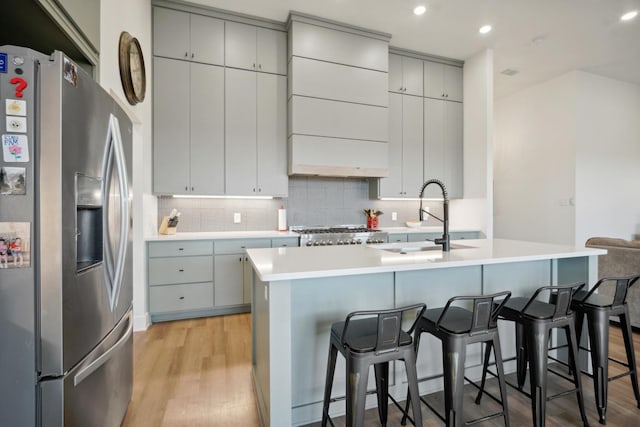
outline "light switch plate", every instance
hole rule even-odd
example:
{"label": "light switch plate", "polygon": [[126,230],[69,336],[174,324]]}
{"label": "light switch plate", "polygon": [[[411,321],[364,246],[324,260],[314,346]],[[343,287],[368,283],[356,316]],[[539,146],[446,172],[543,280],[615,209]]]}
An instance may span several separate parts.
{"label": "light switch plate", "polygon": [[397,212],[392,212],[391,215],[391,220],[393,221],[397,221]]}
{"label": "light switch plate", "polygon": [[236,225],[237,224],[241,223],[241,213],[234,213],[233,217],[233,221]]}

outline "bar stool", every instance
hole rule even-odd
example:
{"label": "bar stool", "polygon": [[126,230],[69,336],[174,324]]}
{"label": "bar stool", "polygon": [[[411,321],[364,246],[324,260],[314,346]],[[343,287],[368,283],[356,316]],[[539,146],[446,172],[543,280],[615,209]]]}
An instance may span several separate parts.
{"label": "bar stool", "polygon": [[[332,386],[338,350],[345,357],[347,386],[346,393],[346,425],[355,427],[363,426],[369,367],[374,364],[379,415],[382,426],[386,426],[388,398],[392,399],[395,404],[401,409],[396,401],[388,393],[388,382],[389,360],[404,360],[410,394],[418,397],[415,351],[411,335],[416,324],[426,309],[426,304],[416,304],[400,308],[376,311],[357,311],[348,314],[344,322],[334,323],[331,328],[330,344],[325,386],[322,420],[322,427],[326,427],[328,421],[334,426],[329,417],[329,406],[332,401],[340,400],[331,398]],[[403,313],[412,313],[415,317],[407,331],[402,329]],[[416,425],[422,426],[420,407],[413,408],[413,415]]]}
{"label": "bar stool", "polygon": [[[561,286],[545,286],[536,290],[532,297],[513,297],[505,304],[500,314],[500,319],[516,322],[517,389],[530,396],[534,427],[543,427],[545,423],[546,401],[575,392],[577,399],[583,425],[588,427],[588,421],[585,414],[580,375],[576,368],[578,350],[573,313],[570,308],[573,295],[584,287],[584,283]],[[572,379],[552,370],[548,370],[572,382],[576,388],[547,397],[548,341],[551,330],[559,327],[565,330],[569,344],[569,366],[574,378]],[[482,382],[476,402],[480,402],[488,369],[490,346],[487,346],[484,363]],[[530,395],[522,390],[526,376],[527,362],[530,367]],[[549,291],[550,297],[556,303],[549,303],[538,300],[539,294]]]}
{"label": "bar stool", "polygon": [[[576,320],[576,328],[577,338],[581,336],[583,320],[586,315],[589,340],[591,349],[582,348],[591,352],[591,358],[593,374],[586,374],[593,378],[596,404],[601,424],[606,424],[608,382],[630,374],[630,377],[638,408],[640,408],[640,394],[638,384],[636,363],[628,307],[626,300],[629,288],[640,279],[640,275],[626,277],[612,278],[604,278],[598,281],[590,291],[582,291],[576,294],[571,305],[572,309],[577,313]],[[627,359],[627,363],[609,357],[609,316],[618,316],[623,335]],[[628,371],[610,378],[608,376],[608,363],[609,359],[628,368]],[[616,285],[613,297],[597,292],[603,285],[603,290],[612,285]]]}
{"label": "bar stool", "polygon": [[[468,425],[504,416],[505,425],[509,427],[509,419],[500,345],[497,323],[498,315],[511,296],[511,292],[507,291],[495,294],[475,296],[459,296],[449,299],[444,307],[427,310],[418,323],[414,336],[415,347],[417,353],[421,333],[426,332],[440,339],[442,344],[444,383],[445,416],[443,416],[421,396],[420,400],[428,407],[449,427]],[[503,411],[465,422],[463,416],[463,391],[465,379],[479,390],[477,385],[464,376],[464,369],[467,345],[479,342],[489,343],[488,348],[494,347],[501,399],[499,399],[486,392],[492,399],[501,404]],[[407,399],[402,425],[406,424],[408,408],[413,396],[409,395]],[[453,305],[459,302],[470,302],[474,308],[470,310]],[[502,298],[500,302],[495,301]]]}

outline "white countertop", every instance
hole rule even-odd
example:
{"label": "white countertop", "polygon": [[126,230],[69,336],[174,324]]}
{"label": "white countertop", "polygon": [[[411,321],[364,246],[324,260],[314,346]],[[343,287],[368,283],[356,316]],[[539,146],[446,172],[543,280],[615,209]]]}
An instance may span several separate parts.
{"label": "white countertop", "polygon": [[158,234],[145,237],[145,241],[162,241],[185,240],[232,239],[253,238],[286,238],[293,237],[298,238],[300,234],[288,231],[274,231],[233,231],[211,232],[179,232],[173,235],[162,235]]}
{"label": "white countertop", "polygon": [[[451,245],[462,245],[470,247],[462,249],[453,249],[449,252],[442,252],[439,246],[434,250],[418,251],[417,248],[427,246],[428,242],[395,243],[374,245],[352,246],[308,247],[260,249],[248,249],[247,252],[254,268],[262,281],[272,281],[339,276],[439,268],[444,268],[526,261],[557,259],[605,254],[606,250],[591,248],[499,239],[466,239],[453,241]],[[405,254],[384,250],[379,248],[400,249],[408,249]]]}
{"label": "white countertop", "polygon": [[[208,232],[179,232],[173,235],[162,235],[158,234],[146,236],[144,240],[148,241],[195,240],[220,239],[262,238],[276,238],[299,237],[299,234],[290,231],[260,230],[255,231],[230,231]],[[400,227],[381,227],[380,230],[392,234],[401,234],[442,232],[442,226],[427,226],[418,228]],[[480,230],[471,228],[451,228],[449,232],[474,232]]]}

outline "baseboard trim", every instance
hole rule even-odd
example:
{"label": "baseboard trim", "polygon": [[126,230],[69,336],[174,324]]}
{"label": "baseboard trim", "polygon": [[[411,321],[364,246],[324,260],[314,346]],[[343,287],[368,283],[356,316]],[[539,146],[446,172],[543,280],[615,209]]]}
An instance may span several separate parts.
{"label": "baseboard trim", "polygon": [[143,331],[147,330],[151,323],[149,314],[150,313],[146,312],[142,314],[134,316],[134,331]]}

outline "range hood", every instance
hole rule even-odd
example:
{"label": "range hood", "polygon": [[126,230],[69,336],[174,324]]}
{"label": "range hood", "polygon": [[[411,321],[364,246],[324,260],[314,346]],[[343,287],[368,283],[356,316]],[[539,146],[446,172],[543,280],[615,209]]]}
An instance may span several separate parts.
{"label": "range hood", "polygon": [[388,175],[388,53],[389,35],[291,11],[288,23],[289,37],[289,85],[288,108],[289,118],[288,141],[289,175],[306,175],[344,177],[384,177]]}

